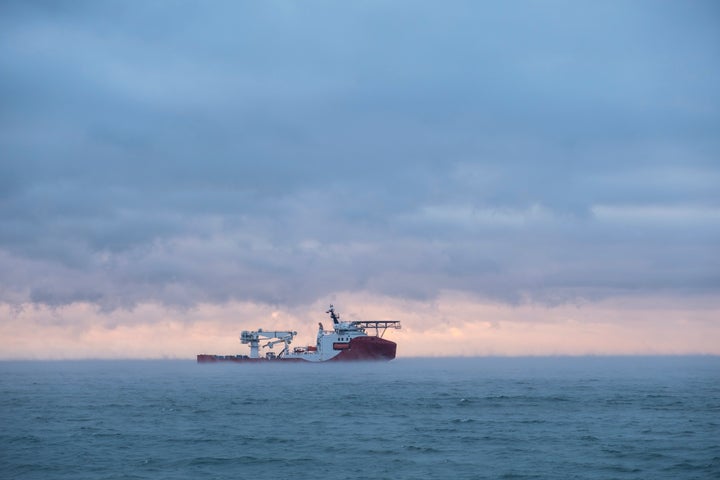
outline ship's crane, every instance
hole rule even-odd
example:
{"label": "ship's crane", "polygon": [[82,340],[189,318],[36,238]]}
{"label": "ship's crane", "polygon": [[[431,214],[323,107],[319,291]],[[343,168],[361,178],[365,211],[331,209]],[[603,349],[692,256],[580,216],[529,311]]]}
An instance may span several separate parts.
{"label": "ship's crane", "polygon": [[250,344],[250,358],[259,358],[259,343],[261,339],[266,339],[271,340],[262,346],[271,348],[277,343],[284,343],[285,345],[282,354],[287,353],[288,347],[294,337],[298,333],[295,331],[264,331],[262,328],[255,331],[242,331],[240,338],[242,344]]}

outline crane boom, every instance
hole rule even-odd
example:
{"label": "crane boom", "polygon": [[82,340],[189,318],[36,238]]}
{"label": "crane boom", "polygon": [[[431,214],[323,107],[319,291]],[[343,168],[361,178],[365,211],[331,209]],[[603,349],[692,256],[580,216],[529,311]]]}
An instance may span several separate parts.
{"label": "crane boom", "polygon": [[255,331],[242,331],[240,338],[242,344],[250,344],[250,358],[259,358],[259,343],[261,339],[266,339],[271,340],[263,346],[272,348],[276,343],[285,342],[285,351],[292,340],[297,333],[296,331],[264,331],[262,328]]}

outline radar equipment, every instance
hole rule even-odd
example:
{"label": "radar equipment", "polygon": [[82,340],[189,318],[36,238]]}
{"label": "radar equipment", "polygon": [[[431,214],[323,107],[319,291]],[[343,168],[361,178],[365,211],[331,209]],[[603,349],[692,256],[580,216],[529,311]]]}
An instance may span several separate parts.
{"label": "radar equipment", "polygon": [[329,313],[332,319],[334,324],[336,325],[338,324],[340,320],[340,316],[334,311],[334,307],[331,303],[329,310],[325,313]]}

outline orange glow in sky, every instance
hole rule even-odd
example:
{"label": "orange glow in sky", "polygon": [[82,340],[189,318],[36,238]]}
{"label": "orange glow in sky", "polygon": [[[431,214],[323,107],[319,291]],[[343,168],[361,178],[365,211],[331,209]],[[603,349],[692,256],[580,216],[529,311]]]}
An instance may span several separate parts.
{"label": "orange glow in sky", "polygon": [[[602,302],[577,306],[514,306],[478,303],[470,298],[449,293],[433,302],[403,301],[367,295],[342,294],[337,306],[344,320],[394,319],[402,322],[402,330],[389,330],[385,337],[398,343],[398,357],[437,356],[479,356],[650,354],[720,354],[720,327],[715,320],[720,314],[719,307],[708,300],[690,305],[674,305],[667,301]],[[0,357],[7,359],[139,358],[192,358],[199,353],[234,354],[247,352],[237,339],[241,330],[261,328],[298,330],[295,345],[313,344],[318,322],[330,323],[324,312],[327,306],[318,303],[293,310],[274,310],[270,307],[246,303],[229,303],[224,305],[203,305],[187,310],[172,310],[155,304],[143,304],[130,311],[99,312],[90,304],[76,304],[60,309],[34,308],[10,309],[7,305],[0,307],[0,315],[7,320],[0,325]]]}

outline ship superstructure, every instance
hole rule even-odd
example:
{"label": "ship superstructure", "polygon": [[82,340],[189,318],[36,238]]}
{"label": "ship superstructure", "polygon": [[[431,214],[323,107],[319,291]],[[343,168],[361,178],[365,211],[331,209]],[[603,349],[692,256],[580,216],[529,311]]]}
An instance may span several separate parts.
{"label": "ship superstructure", "polygon": [[[265,330],[243,331],[240,337],[241,343],[250,345],[250,355],[215,355],[201,354],[196,357],[199,363],[224,361],[238,362],[293,361],[321,362],[332,361],[392,360],[396,355],[396,343],[382,338],[387,329],[401,329],[400,321],[390,320],[356,321],[342,321],[339,314],[335,312],[334,306],[330,305],[328,313],[333,323],[333,330],[327,330],[319,322],[316,344],[304,347],[295,347],[291,349],[290,345],[298,332],[289,330],[283,331]],[[282,344],[281,352],[274,352],[273,347]],[[261,356],[261,347],[271,349]]]}

